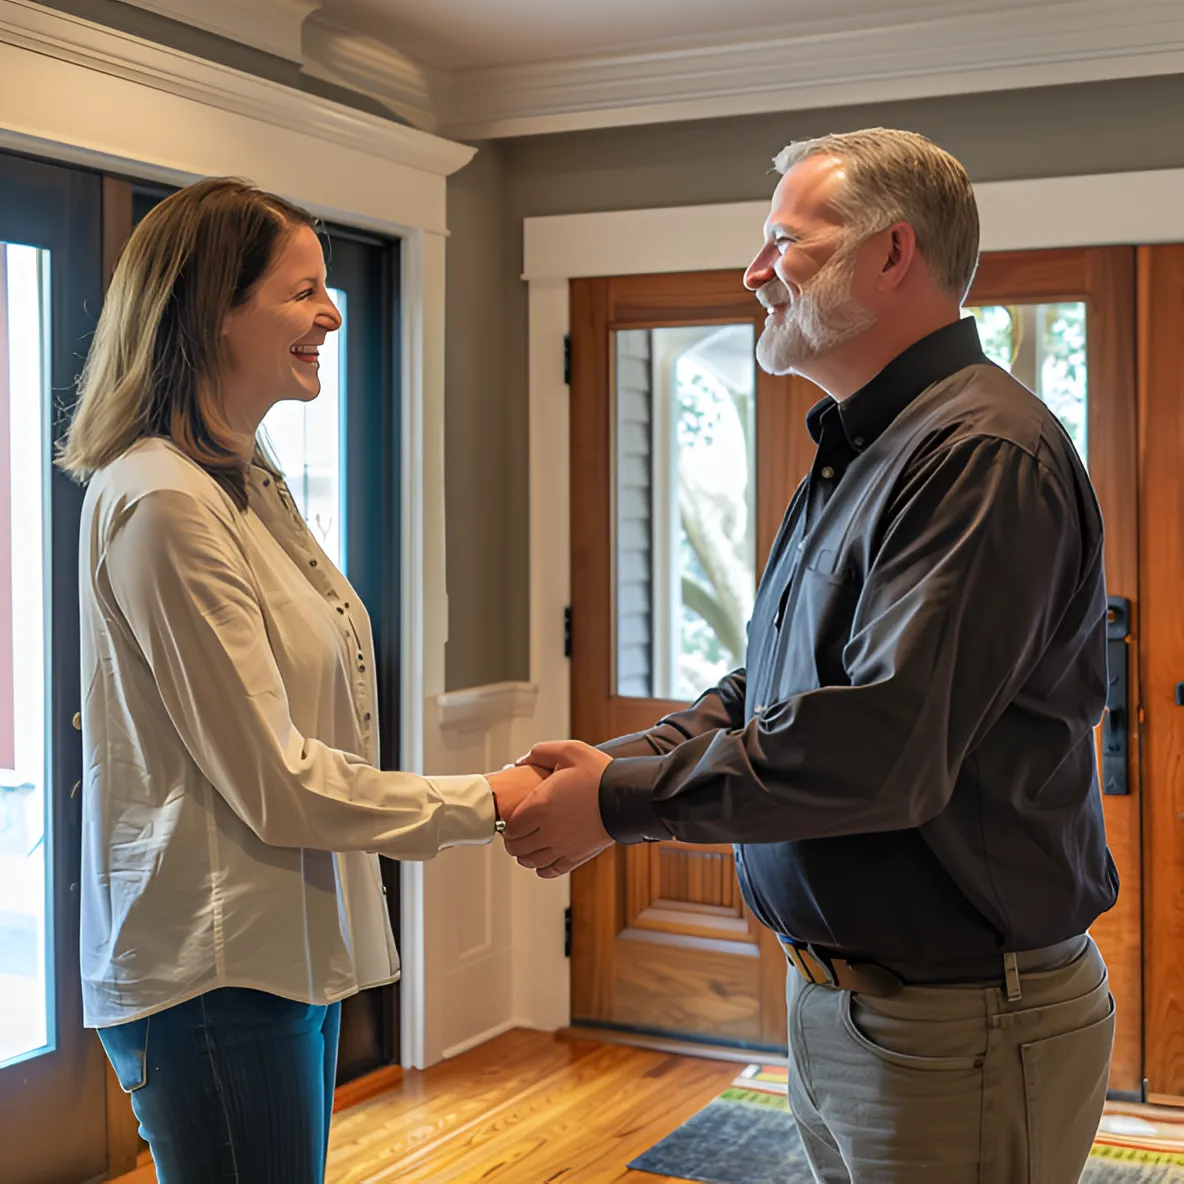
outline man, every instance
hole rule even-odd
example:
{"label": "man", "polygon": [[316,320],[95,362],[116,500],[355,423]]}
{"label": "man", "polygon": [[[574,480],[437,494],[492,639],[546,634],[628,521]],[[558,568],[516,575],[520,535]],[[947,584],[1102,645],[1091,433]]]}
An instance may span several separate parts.
{"label": "man", "polygon": [[1117,897],[1117,876],[1105,842],[1092,730],[1105,707],[1106,673],[1102,521],[1088,478],[1067,434],[1038,399],[983,356],[973,319],[959,316],[978,261],[979,221],[970,179],[956,160],[916,134],[878,129],[791,145],[775,161],[781,173],[761,247],[744,280],[769,312],[756,357],[770,373],[800,372],[828,392],[806,420],[818,451],[770,553],[751,621],[746,667],[649,731],[595,748],[573,742],[538,745],[526,760],[553,773],[509,820],[506,849],[545,876],[563,875],[611,842],[733,840],[742,891],[757,917],[780,934],[789,962],[789,1099],[817,1179],[829,1184],[1068,1184],[1080,1175],[1103,1108],[1115,1020],[1104,965],[1086,929]]}

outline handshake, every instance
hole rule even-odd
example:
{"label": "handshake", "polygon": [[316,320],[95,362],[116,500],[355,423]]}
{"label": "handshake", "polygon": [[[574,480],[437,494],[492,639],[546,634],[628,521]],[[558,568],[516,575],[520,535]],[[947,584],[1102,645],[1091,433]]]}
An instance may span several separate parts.
{"label": "handshake", "polygon": [[599,804],[599,789],[602,773],[612,758],[594,748],[576,740],[538,744],[515,764],[487,777],[495,798],[499,817],[507,824],[503,836],[507,852],[525,867],[535,869],[541,878],[555,878],[566,874],[606,849],[613,841],[603,826]]}

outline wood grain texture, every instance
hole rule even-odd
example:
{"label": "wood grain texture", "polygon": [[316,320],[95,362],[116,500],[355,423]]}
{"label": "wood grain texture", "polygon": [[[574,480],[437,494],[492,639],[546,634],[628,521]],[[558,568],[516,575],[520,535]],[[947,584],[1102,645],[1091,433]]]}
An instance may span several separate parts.
{"label": "wood grain texture", "polygon": [[1087,309],[1087,431],[1089,472],[1105,519],[1105,561],[1109,594],[1128,597],[1132,605],[1132,636],[1129,650],[1130,722],[1128,736],[1130,794],[1103,797],[1108,842],[1121,877],[1121,894],[1116,906],[1090,928],[1106,960],[1118,1012],[1111,1089],[1140,1092],[1143,1073],[1143,1006],[1142,795],[1140,781],[1140,655],[1147,641],[1140,624],[1138,425],[1139,419],[1135,358],[1135,249],[1118,247],[997,253],[984,256],[966,305],[1084,301]]}
{"label": "wood grain texture", "polygon": [[661,1178],[626,1171],[625,1165],[717,1095],[736,1075],[735,1065],[616,1046],[571,1041],[540,1033],[512,1032],[482,1048],[420,1074],[408,1074],[401,1096],[378,1100],[343,1116],[334,1128],[327,1179],[335,1184],[377,1184],[393,1180],[439,1184],[464,1181],[656,1181]]}
{"label": "wood grain texture", "polygon": [[1146,799],[1145,815],[1146,889],[1146,1074],[1151,1094],[1166,1098],[1184,1096],[1184,710],[1175,704],[1175,685],[1184,678],[1184,526],[1184,253],[1184,245],[1140,248],[1138,258],[1139,372],[1141,485],[1140,496],[1142,610],[1141,619]]}
{"label": "wood grain texture", "polygon": [[337,1086],[334,1092],[333,1109],[335,1113],[348,1109],[398,1088],[403,1078],[402,1066],[388,1065]]}
{"label": "wood grain texture", "polygon": [[641,931],[627,931],[618,940],[616,949],[613,1018],[617,1022],[664,1032],[710,1037],[723,1041],[760,1042],[762,1037],[759,946],[749,941],[725,944],[733,948],[724,953],[724,943],[682,936],[676,941],[662,941]]}

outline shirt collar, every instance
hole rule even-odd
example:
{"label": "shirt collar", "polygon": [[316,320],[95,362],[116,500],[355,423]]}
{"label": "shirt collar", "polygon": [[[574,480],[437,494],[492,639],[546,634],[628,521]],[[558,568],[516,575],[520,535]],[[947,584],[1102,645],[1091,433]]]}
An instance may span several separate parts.
{"label": "shirt collar", "polygon": [[819,401],[806,416],[807,428],[816,443],[821,439],[823,416],[833,407],[838,406],[839,419],[849,442],[858,450],[870,445],[916,397],[929,387],[969,366],[986,363],[974,316],[968,316],[929,334],[902,352],[864,386],[840,403],[828,396]]}

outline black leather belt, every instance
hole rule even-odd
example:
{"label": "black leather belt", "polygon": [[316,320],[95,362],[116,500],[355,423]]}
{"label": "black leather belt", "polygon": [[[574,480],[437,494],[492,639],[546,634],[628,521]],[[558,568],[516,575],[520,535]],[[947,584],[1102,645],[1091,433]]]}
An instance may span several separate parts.
{"label": "black leather belt", "polygon": [[812,945],[795,943],[784,937],[778,937],[790,964],[806,982],[876,997],[889,997],[907,986],[1005,985],[1010,999],[1020,998],[1019,974],[1055,969],[1072,961],[1085,949],[1088,939],[1083,935],[1045,948],[948,963],[920,966],[898,963],[887,964],[844,954]]}

